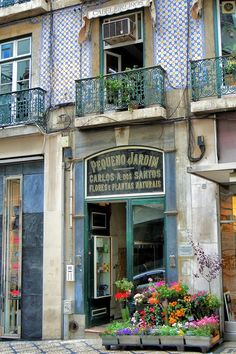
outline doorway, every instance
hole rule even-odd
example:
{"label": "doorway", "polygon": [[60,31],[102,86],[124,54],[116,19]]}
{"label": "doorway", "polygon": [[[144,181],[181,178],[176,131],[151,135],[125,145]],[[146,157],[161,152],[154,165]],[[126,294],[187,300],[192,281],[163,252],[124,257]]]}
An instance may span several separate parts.
{"label": "doorway", "polygon": [[109,322],[120,317],[120,312],[118,304],[114,299],[114,295],[117,290],[115,284],[116,280],[127,278],[133,281],[135,286],[147,284],[150,278],[157,281],[165,279],[165,248],[164,225],[164,198],[157,198],[148,200],[142,199],[92,202],[87,204],[88,208],[88,243],[89,257],[88,266],[89,272],[87,281],[88,285],[88,326],[96,325]]}

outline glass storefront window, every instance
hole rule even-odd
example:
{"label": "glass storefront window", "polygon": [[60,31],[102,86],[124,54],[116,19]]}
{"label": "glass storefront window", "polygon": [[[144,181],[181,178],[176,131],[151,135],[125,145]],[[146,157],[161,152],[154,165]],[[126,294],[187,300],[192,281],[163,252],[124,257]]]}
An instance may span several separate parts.
{"label": "glass storefront window", "polygon": [[164,205],[162,204],[146,204],[133,206],[133,231],[134,253],[134,262],[133,266],[134,274],[134,281],[136,286],[147,284],[149,277],[155,281],[163,280],[165,278],[164,261]]}
{"label": "glass storefront window", "polygon": [[221,229],[222,256],[223,260],[223,289],[224,293],[229,293],[231,300],[231,309],[230,314],[226,314],[227,316],[226,320],[231,321],[236,319],[236,191],[234,191],[232,187],[221,187],[221,194],[220,209],[221,215],[220,219]]}
{"label": "glass storefront window", "polygon": [[22,244],[21,221],[21,178],[6,178],[6,185],[5,193],[6,197],[6,203],[4,221],[3,253],[4,257],[4,272],[3,287],[4,301],[2,311],[3,327],[4,335],[13,336],[19,336],[20,328],[20,310],[21,288],[21,256]]}

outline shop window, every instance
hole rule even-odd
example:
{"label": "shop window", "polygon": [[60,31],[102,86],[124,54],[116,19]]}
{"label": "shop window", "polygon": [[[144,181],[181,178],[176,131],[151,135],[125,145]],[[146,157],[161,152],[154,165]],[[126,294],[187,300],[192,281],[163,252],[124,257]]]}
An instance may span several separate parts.
{"label": "shop window", "polygon": [[220,218],[221,230],[221,241],[223,264],[223,289],[225,296],[225,300],[230,299],[230,312],[227,303],[225,314],[225,320],[229,321],[236,320],[236,253],[236,189],[234,185],[231,186],[221,187],[220,192],[221,220]]}
{"label": "shop window", "polygon": [[2,316],[2,321],[3,335],[15,337],[20,337],[20,324],[21,302],[21,277],[22,239],[22,220],[21,197],[22,182],[20,178],[15,178],[7,178],[5,184],[5,201],[3,237],[3,268],[1,286],[1,292],[3,297]]}

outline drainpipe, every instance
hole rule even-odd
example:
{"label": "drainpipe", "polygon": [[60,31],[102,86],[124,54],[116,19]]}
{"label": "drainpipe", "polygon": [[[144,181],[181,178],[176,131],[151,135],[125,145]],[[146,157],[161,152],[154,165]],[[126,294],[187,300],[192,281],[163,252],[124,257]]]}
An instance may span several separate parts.
{"label": "drainpipe", "polygon": [[[65,252],[67,248],[66,240],[67,240],[65,227],[64,230],[64,252],[63,257],[64,261],[63,263],[64,269],[64,283],[63,285],[64,289],[63,300],[64,298],[63,309],[63,315],[64,319],[63,324],[63,339],[69,339],[69,316],[71,313],[65,313],[65,300],[67,300],[66,291],[67,283],[65,275],[65,270],[67,263],[67,254],[68,254],[68,258],[69,264],[74,264],[73,249],[73,169],[74,161],[68,161],[70,167],[66,168],[65,167],[66,162],[64,162],[64,192],[67,190],[66,185],[67,179],[67,175],[66,173],[68,170],[69,174],[69,183],[68,187],[69,197],[69,217],[68,224],[69,222],[68,239],[68,253]],[[66,203],[67,197],[65,194],[64,199],[64,206]],[[65,218],[65,212],[64,215],[64,226],[66,221]]]}

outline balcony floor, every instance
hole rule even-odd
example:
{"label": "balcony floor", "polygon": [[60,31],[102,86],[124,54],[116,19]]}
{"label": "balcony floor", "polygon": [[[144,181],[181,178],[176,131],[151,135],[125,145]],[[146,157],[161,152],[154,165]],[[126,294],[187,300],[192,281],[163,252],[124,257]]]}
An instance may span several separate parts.
{"label": "balcony floor", "polygon": [[203,99],[199,101],[191,103],[191,112],[195,114],[199,114],[214,113],[218,112],[234,110],[236,107],[236,95],[229,95],[231,96],[226,96],[219,98],[213,97],[215,98],[210,98]]}
{"label": "balcony floor", "polygon": [[96,127],[100,127],[112,125],[119,125],[126,124],[130,125],[139,122],[148,122],[157,120],[162,119],[166,119],[166,109],[160,106],[153,106],[149,107],[140,109],[135,109],[132,111],[120,111],[116,112],[116,111],[107,112],[103,114],[89,115],[83,117],[79,117],[75,118],[75,127],[82,129],[86,129]]}

